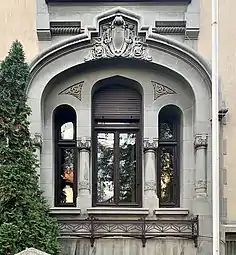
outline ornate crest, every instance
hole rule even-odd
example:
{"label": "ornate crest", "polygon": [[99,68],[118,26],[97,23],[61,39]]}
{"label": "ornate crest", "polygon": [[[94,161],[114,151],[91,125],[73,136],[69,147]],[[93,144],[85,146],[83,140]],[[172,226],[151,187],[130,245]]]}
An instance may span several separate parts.
{"label": "ornate crest", "polygon": [[82,95],[81,94],[84,81],[77,83],[67,88],[59,93],[59,95],[64,94],[66,94],[71,95],[75,97],[81,101],[82,97]]}
{"label": "ornate crest", "polygon": [[100,37],[93,38],[93,46],[89,53],[88,57],[85,58],[85,61],[89,61],[103,58],[107,58],[107,59],[116,57],[131,58],[142,59],[150,62],[153,58],[148,55],[148,49],[143,37],[139,37],[137,34],[137,28],[136,24],[124,19],[121,15],[117,15],[113,20],[100,26]]}
{"label": "ornate crest", "polygon": [[176,92],[168,87],[164,85],[154,81],[152,81],[154,92],[154,101],[158,98],[164,95],[172,94],[176,94]]}

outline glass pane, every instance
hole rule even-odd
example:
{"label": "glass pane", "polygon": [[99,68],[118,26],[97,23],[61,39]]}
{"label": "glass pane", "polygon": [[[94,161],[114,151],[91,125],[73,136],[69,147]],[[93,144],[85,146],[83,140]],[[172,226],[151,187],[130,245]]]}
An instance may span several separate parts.
{"label": "glass pane", "polygon": [[114,203],[114,181],[113,177],[114,173],[114,162],[113,164],[114,158],[114,133],[98,133],[97,136],[97,202],[102,203]]}
{"label": "glass pane", "polygon": [[60,203],[73,203],[74,194],[73,194],[74,174],[74,149],[70,148],[66,149],[67,148],[63,148],[62,150],[61,148],[61,185],[62,183],[61,188]]}
{"label": "glass pane", "polygon": [[173,123],[163,122],[161,122],[159,126],[159,132],[160,136],[159,139],[164,140],[169,140],[174,138],[174,136]]}
{"label": "glass pane", "polygon": [[64,124],[61,127],[61,136],[60,138],[64,140],[64,139],[66,140],[70,140],[74,139],[74,127],[72,122],[68,122]]}
{"label": "glass pane", "polygon": [[119,136],[119,153],[120,151],[119,160],[119,166],[120,184],[119,182],[120,187],[120,191],[119,198],[120,202],[135,202],[136,200],[136,134],[132,133],[120,133]]}
{"label": "glass pane", "polygon": [[161,179],[160,177],[161,184],[160,182],[161,188],[161,195],[160,193],[162,203],[169,203],[173,202],[173,181],[174,153],[174,148],[169,148],[171,147],[167,148],[160,148],[161,172]]}

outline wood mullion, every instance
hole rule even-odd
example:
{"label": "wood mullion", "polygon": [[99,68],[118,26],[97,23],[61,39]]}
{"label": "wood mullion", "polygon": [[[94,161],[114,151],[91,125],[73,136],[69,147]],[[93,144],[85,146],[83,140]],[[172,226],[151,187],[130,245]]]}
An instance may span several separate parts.
{"label": "wood mullion", "polygon": [[114,134],[114,173],[113,177],[114,185],[114,201],[117,206],[119,202],[119,190],[120,186],[119,179],[119,133],[117,130]]}

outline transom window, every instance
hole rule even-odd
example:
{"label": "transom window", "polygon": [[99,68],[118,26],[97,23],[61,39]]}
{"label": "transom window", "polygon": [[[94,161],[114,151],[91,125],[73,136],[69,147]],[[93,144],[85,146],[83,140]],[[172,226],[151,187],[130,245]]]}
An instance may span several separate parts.
{"label": "transom window", "polygon": [[58,106],[54,112],[55,152],[55,190],[55,206],[76,206],[76,185],[77,187],[76,179],[76,162],[77,155],[76,146],[76,114],[73,108],[67,105]]}
{"label": "transom window", "polygon": [[159,114],[159,143],[157,161],[158,170],[157,171],[157,184],[158,189],[157,191],[160,203],[160,207],[179,207],[180,203],[179,174],[179,160],[180,152],[179,154],[180,130],[180,111],[178,107],[171,105],[163,107]]}
{"label": "transom window", "polygon": [[93,206],[103,205],[104,206],[141,206],[141,160],[140,137],[141,113],[141,96],[138,91],[130,87],[116,84],[103,87],[96,91],[93,96],[93,185]]}

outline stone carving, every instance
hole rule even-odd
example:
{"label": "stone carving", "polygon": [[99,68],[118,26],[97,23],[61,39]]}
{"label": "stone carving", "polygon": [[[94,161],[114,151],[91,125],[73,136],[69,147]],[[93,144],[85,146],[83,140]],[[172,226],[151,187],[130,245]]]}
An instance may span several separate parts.
{"label": "stone carving", "polygon": [[79,182],[79,190],[85,190],[83,189],[87,190],[90,190],[89,182],[86,180]]}
{"label": "stone carving", "polygon": [[49,255],[49,254],[33,248],[27,248],[27,249],[19,253],[15,254],[16,255]]}
{"label": "stone carving", "polygon": [[207,187],[207,183],[206,180],[205,180],[199,179],[201,180],[196,181],[195,186],[195,190],[200,190],[206,192]]}
{"label": "stone carving", "polygon": [[158,98],[164,95],[172,94],[176,94],[176,92],[168,87],[164,85],[154,81],[152,81],[154,92],[154,101]]}
{"label": "stone carving", "polygon": [[39,148],[43,147],[42,146],[42,135],[39,133],[35,133],[33,138],[32,139],[34,146],[38,147]]}
{"label": "stone carving", "polygon": [[82,81],[80,82],[75,84],[67,88],[59,93],[59,95],[64,94],[71,95],[75,97],[81,101],[82,97],[82,89],[84,81]]}
{"label": "stone carving", "polygon": [[156,182],[154,181],[147,181],[149,182],[145,182],[144,187],[144,191],[148,191],[149,190],[157,192],[156,191]]}
{"label": "stone carving", "polygon": [[77,142],[77,148],[81,150],[83,149],[88,150],[90,150],[91,146],[91,140],[84,137],[83,138],[79,138]]}
{"label": "stone carving", "polygon": [[206,148],[208,144],[208,135],[206,134],[197,134],[196,136],[195,134],[194,145],[195,149],[200,148],[198,147],[202,147]]}
{"label": "stone carving", "polygon": [[155,139],[151,139],[145,138],[143,142],[144,150],[154,150],[158,148],[158,139],[154,138]]}
{"label": "stone carving", "polygon": [[89,53],[88,57],[85,58],[85,61],[88,61],[105,58],[106,59],[117,57],[130,58],[143,59],[141,60],[151,61],[152,57],[148,53],[148,49],[145,43],[144,37],[138,36],[137,31],[137,25],[133,22],[124,19],[121,15],[117,15],[113,20],[104,24],[100,25],[100,36],[93,39],[93,46]]}

